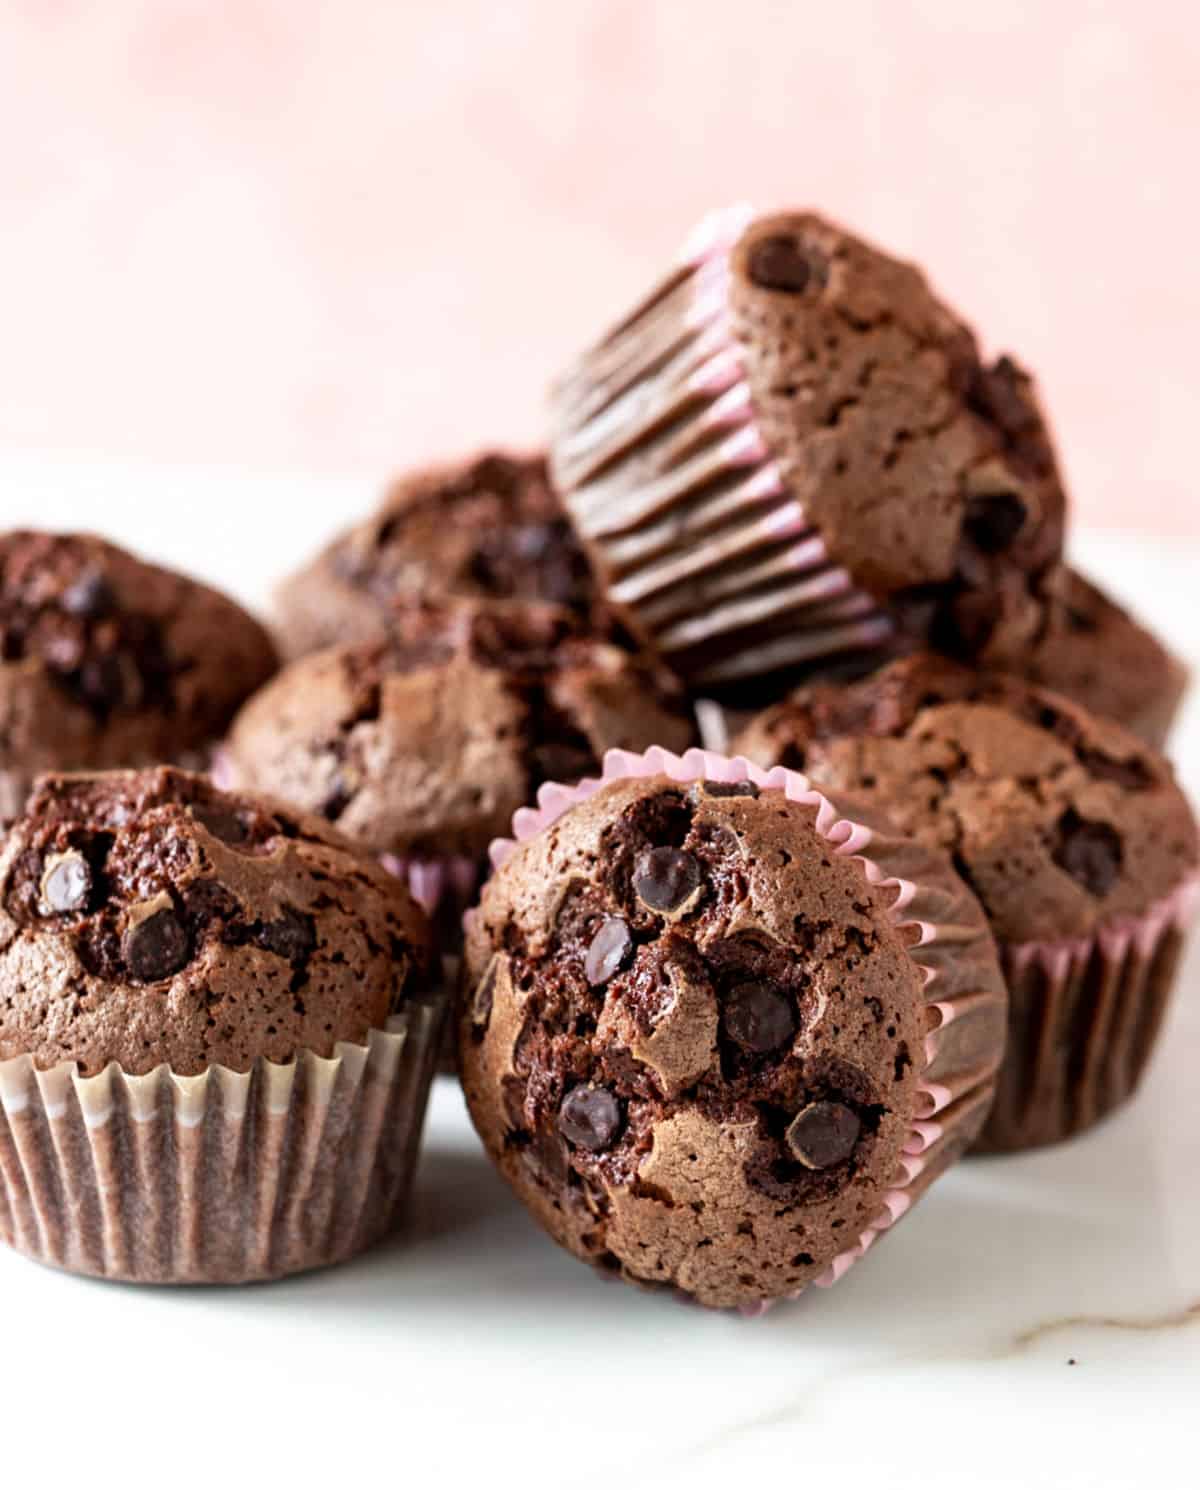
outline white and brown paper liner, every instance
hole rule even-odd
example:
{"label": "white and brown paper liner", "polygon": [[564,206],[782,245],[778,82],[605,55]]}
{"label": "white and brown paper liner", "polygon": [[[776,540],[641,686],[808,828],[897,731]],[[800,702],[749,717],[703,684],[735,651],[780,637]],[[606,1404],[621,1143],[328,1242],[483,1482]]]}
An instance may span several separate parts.
{"label": "white and brown paper liner", "polygon": [[1200,879],[1192,877],[1142,917],[1111,922],[1090,938],[1000,945],[1001,961],[1010,991],[1009,1044],[992,1111],[975,1152],[1013,1152],[1061,1141],[1091,1128],[1135,1093],[1152,1054],[1173,989],[1186,929],[1200,904]]}
{"label": "white and brown paper liner", "polygon": [[758,427],[730,310],[731,251],[753,216],[747,208],[732,208],[706,218],[685,249],[684,263],[559,382],[553,392],[552,470],[576,527],[600,563],[611,600],[624,609],[692,687],[717,689],[750,678],[842,655],[880,651],[895,631],[888,614],[830,559],[822,538],[787,488]]}
{"label": "white and brown paper liner", "polygon": [[916,1105],[898,1168],[877,1212],[816,1280],[819,1286],[831,1286],[906,1212],[923,1191],[975,1141],[991,1105],[1004,1045],[1006,997],[981,909],[961,880],[915,842],[892,834],[887,825],[856,804],[835,803],[800,774],[778,766],[766,771],[745,760],[694,748],[681,757],[655,746],[643,754],[611,750],[605,757],[601,776],[571,787],[549,783],[539,790],[536,807],[522,809],[513,817],[513,839],[496,840],[491,849],[492,863],[499,869],[520,842],[537,834],[574,806],[617,779],[663,775],[678,781],[752,782],[762,790],[782,790],[789,799],[815,808],[815,826],[839,856],[856,858],[873,886],[895,894],[889,910],[895,923],[913,936],[909,951],[925,980],[927,1034]]}
{"label": "white and brown paper liner", "polygon": [[234,1283],[270,1279],[347,1260],[391,1230],[402,1209],[412,1179],[445,1006],[440,999],[414,1003],[361,1045],[339,1043],[330,1059],[305,1051],[288,1065],[259,1060],[244,1074],[216,1064],[197,1076],[178,1076],[165,1066],[136,1077],[112,1063],[98,1075],[83,1078],[73,1062],[39,1071],[27,1055],[0,1063],[0,1238],[36,1261],[97,1277],[145,1283]]}

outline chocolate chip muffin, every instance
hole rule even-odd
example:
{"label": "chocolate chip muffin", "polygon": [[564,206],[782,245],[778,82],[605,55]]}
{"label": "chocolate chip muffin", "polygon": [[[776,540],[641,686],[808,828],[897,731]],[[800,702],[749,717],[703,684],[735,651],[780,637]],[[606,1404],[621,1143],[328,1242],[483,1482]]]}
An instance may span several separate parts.
{"label": "chocolate chip muffin", "polygon": [[547,781],[573,781],[598,770],[605,750],[660,744],[684,750],[694,739],[691,712],[675,681],[646,660],[591,636],[571,612],[550,605],[441,601],[393,612],[388,635],[357,646],[330,649],[292,663],[243,708],[229,734],[225,767],[232,783],[274,793],[320,815],[413,875],[413,890],[430,902],[453,886],[470,899],[491,839],[506,832],[513,814]]}
{"label": "chocolate chip muffin", "polygon": [[1133,1094],[1149,1059],[1174,980],[1185,924],[1194,901],[1199,851],[1195,820],[1166,760],[1114,723],[1096,718],[1066,699],[1011,678],[984,678],[941,659],[925,656],[906,659],[853,686],[813,685],[764,713],[733,745],[758,765],[804,770],[821,789],[852,792],[890,814],[901,830],[948,852],[985,907],[1001,952],[1010,992],[1010,1042],[996,1104],[983,1138],[986,1150],[1014,1150],[1057,1141],[1089,1127]]}
{"label": "chocolate chip muffin", "polygon": [[400,884],[326,824],[256,798],[219,792],[206,777],[158,767],[148,771],[43,777],[6,837],[0,857],[0,1161],[6,1189],[0,1233],[18,1249],[72,1270],[143,1281],[233,1281],[274,1276],[338,1260],[365,1246],[392,1223],[410,1175],[442,1016],[427,921]]}
{"label": "chocolate chip muffin", "polygon": [[1052,585],[1043,631],[1027,653],[1013,663],[1013,669],[1031,681],[1075,700],[1093,713],[1116,721],[1158,750],[1163,747],[1188,686],[1188,670],[1159,639],[1079,572],[1063,567]]}
{"label": "chocolate chip muffin", "polygon": [[183,576],[141,561],[96,536],[15,531],[0,535],[0,820],[16,815],[37,773],[47,770],[135,766],[197,755],[221,735],[242,701],[272,674],[277,661],[264,628],[228,598]]}
{"label": "chocolate chip muffin", "polygon": [[488,453],[470,460],[425,468],[398,479],[375,515],[337,537],[320,555],[281,586],[277,595],[279,627],[285,651],[292,657],[327,647],[373,639],[384,629],[391,608],[445,595],[552,603],[587,616],[594,606],[590,568],[549,483],[544,457]]}
{"label": "chocolate chip muffin", "polygon": [[602,785],[542,794],[540,811],[523,813],[468,928],[460,1037],[463,1083],[472,1117],[494,1161],[538,1221],[578,1258],[633,1282],[677,1288],[704,1305],[750,1309],[837,1276],[968,1146],[984,1121],[1002,1051],[1005,1005],[1002,980],[981,910],[943,857],[896,837],[882,820],[843,812],[792,773],[767,774],[695,750],[682,759],[654,749],[645,756],[610,756]]}
{"label": "chocolate chip muffin", "polygon": [[716,695],[744,680],[881,655],[899,630],[974,661],[1019,656],[1041,627],[1044,579],[1060,557],[1066,505],[1050,436],[1028,375],[1008,356],[986,364],[969,327],[934,295],[922,274],[808,211],[752,217],[738,212],[715,215],[689,247],[683,264],[557,381],[552,400],[551,471],[609,597],[694,687]]}

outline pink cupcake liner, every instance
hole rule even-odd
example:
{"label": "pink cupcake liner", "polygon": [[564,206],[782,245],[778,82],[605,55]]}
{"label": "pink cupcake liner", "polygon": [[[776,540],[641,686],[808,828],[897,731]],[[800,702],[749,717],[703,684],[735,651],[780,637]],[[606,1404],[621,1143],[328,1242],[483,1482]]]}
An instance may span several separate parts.
{"label": "pink cupcake liner", "polygon": [[[742,757],[732,759],[708,750],[693,749],[680,756],[656,746],[642,754],[610,750],[604,759],[601,775],[570,787],[551,782],[540,787],[536,806],[523,808],[513,818],[513,838],[495,840],[489,853],[494,867],[500,868],[523,841],[541,832],[567,811],[613,781],[662,775],[676,781],[751,782],[762,790],[779,790],[790,800],[816,808],[815,826],[838,856],[857,859],[872,885],[896,892],[889,911],[896,925],[916,934],[909,949],[925,980],[927,1029],[923,1066],[913,1118],[893,1180],[879,1208],[856,1239],[814,1280],[818,1286],[830,1287],[906,1213],[922,1191],[972,1144],[992,1102],[1000,1053],[1004,998],[999,990],[960,991],[947,987],[967,942],[981,930],[956,922],[953,894],[909,877],[915,865],[928,865],[928,855],[911,842],[845,815],[802,775],[779,766],[766,771]],[[996,1025],[994,1060],[978,1063],[978,1042],[969,1036]]]}
{"label": "pink cupcake liner", "polygon": [[235,1283],[271,1279],[345,1260],[377,1241],[396,1223],[409,1193],[446,1004],[441,998],[414,1004],[369,1034],[365,1044],[338,1043],[331,1059],[304,1050],[286,1065],[260,1059],[244,1074],[218,1064],[195,1076],[179,1076],[164,1065],[143,1076],[129,1075],[114,1063],[95,1076],[81,1076],[74,1062],[39,1071],[28,1055],[0,1062],[0,1238],[35,1261],[91,1276],[143,1283]]}
{"label": "pink cupcake liner", "polygon": [[730,310],[731,252],[754,215],[745,206],[710,214],[687,242],[683,264],[630,316],[589,352],[555,390],[554,474],[576,526],[601,563],[610,598],[634,618],[672,665],[694,686],[725,684],[849,652],[874,653],[896,630],[887,612],[831,560],[820,534],[789,491],[758,427]]}
{"label": "pink cupcake liner", "polygon": [[1191,877],[1140,917],[1110,921],[1092,937],[1000,944],[1001,962],[1010,990],[1010,1031],[1008,1051],[998,1084],[997,1098],[976,1148],[977,1152],[1014,1152],[1063,1140],[1093,1127],[1134,1094],[1148,1065],[1171,997],[1186,930],[1200,905],[1200,875]]}

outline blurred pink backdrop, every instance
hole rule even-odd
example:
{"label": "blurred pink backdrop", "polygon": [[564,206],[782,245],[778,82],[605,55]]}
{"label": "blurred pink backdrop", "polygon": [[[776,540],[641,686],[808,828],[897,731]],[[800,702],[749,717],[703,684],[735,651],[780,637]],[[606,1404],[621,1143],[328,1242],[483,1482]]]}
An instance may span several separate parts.
{"label": "blurred pink backdrop", "polygon": [[697,215],[713,203],[815,204],[926,267],[993,348],[1010,348],[1037,370],[1061,440],[1080,515],[1094,522],[1200,533],[1191,462],[1198,421],[1200,26],[1194,4],[839,0],[835,4],[625,0],[429,0],[428,4],[322,0],[0,0],[0,446],[267,470],[381,475],[409,461],[491,440],[535,441],[546,375],[645,285]]}

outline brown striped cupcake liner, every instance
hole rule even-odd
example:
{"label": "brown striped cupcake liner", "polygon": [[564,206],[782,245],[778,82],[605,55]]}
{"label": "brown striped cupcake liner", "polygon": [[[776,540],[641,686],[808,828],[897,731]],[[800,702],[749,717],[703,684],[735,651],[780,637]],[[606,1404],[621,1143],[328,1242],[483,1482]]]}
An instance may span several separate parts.
{"label": "brown striped cupcake liner", "polygon": [[1010,995],[1009,1045],[993,1108],[975,1150],[980,1153],[1013,1152],[1060,1142],[1092,1127],[1134,1095],[1149,1063],[1169,1004],[1188,927],[1200,905],[1200,877],[1192,877],[1140,917],[1110,922],[1089,938],[998,944]]}
{"label": "brown striped cupcake liner", "polygon": [[730,254],[753,214],[742,206],[711,214],[686,247],[683,262],[632,314],[589,351],[554,391],[553,473],[578,530],[607,574],[607,594],[698,691],[724,689],[750,677],[852,655],[867,659],[884,650],[896,631],[888,612],[831,559],[823,539],[787,487],[758,427],[730,307]]}
{"label": "brown striped cupcake liner", "polygon": [[27,1054],[0,1063],[0,1238],[31,1259],[76,1273],[137,1283],[240,1283],[280,1277],[345,1261],[382,1238],[400,1218],[410,1188],[445,1011],[444,999],[414,1002],[361,1044],[339,1043],[330,1059],[305,1050],[285,1065],[260,1059],[244,1074],[218,1064],[195,1076],[178,1076],[165,1065],[138,1077],[114,1064],[87,1078],[70,1062],[39,1071]]}

